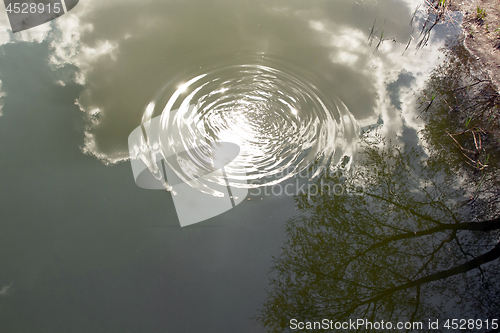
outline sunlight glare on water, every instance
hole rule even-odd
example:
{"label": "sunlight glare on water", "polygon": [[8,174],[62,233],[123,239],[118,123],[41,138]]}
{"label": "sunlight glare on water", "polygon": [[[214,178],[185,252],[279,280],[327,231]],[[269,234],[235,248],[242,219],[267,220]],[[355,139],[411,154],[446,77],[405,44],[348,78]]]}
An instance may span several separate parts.
{"label": "sunlight glare on water", "polygon": [[[237,144],[240,148],[240,154],[226,168],[232,186],[250,188],[280,183],[306,168],[313,168],[312,178],[336,164],[345,156],[351,157],[358,133],[358,125],[343,102],[332,92],[320,92],[308,78],[293,71],[293,66],[285,66],[261,57],[258,61],[249,61],[243,64],[218,66],[209,72],[195,74],[183,83],[171,83],[162,88],[145,110],[143,123],[161,114],[159,138],[148,139],[158,142],[163,159],[189,151],[190,159],[177,160],[177,165],[170,165],[182,179],[194,179],[210,170],[211,164],[210,154],[207,143],[228,142]],[[219,184],[225,184],[225,180],[212,175],[209,181]],[[152,173],[158,173],[156,163],[150,163]],[[170,84],[176,84],[177,88],[172,94]]]}

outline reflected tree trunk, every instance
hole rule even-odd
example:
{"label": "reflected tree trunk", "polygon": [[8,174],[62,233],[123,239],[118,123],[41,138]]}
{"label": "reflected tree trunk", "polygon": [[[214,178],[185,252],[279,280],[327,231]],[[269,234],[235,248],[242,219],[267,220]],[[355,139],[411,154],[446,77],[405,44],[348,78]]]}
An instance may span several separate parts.
{"label": "reflected tree trunk", "polygon": [[289,221],[287,229],[288,238],[279,257],[274,259],[269,295],[257,320],[271,332],[289,332],[291,318],[304,321],[339,320],[362,318],[374,320],[426,320],[456,313],[469,318],[488,318],[500,305],[500,291],[496,284],[500,247],[498,240],[500,218],[483,221],[468,220],[470,209],[464,202],[466,192],[457,185],[457,177],[446,166],[441,170],[429,166],[422,152],[411,150],[405,151],[386,143],[377,142],[365,144],[363,157],[354,169],[339,175],[326,175],[317,183],[321,186],[340,184],[347,190],[341,195],[300,195],[295,199],[305,214]]}

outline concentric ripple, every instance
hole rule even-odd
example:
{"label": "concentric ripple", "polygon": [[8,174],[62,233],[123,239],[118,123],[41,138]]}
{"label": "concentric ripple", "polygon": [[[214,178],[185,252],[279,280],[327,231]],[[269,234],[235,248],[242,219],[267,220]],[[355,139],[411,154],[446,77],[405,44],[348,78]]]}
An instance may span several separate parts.
{"label": "concentric ripple", "polygon": [[[181,179],[205,192],[217,195],[205,182],[192,182],[201,176],[209,182],[226,185],[226,175],[231,186],[251,188],[279,183],[305,169],[310,170],[309,176],[314,177],[338,163],[343,156],[352,155],[358,131],[357,125],[346,106],[330,91],[321,92],[305,76],[294,73],[292,67],[279,69],[271,62],[264,64],[260,61],[255,63],[217,67],[208,72],[194,74],[187,82],[175,85],[171,83],[162,89],[148,106],[143,117],[143,124],[148,124],[152,118],[161,114],[158,138],[148,138],[155,150],[161,153],[169,165]],[[219,173],[207,176],[213,169],[213,143],[230,142],[238,145],[240,149],[238,156],[225,166],[224,175]],[[160,178],[161,173],[154,160],[148,164],[151,171]],[[172,156],[176,157],[172,163]]]}

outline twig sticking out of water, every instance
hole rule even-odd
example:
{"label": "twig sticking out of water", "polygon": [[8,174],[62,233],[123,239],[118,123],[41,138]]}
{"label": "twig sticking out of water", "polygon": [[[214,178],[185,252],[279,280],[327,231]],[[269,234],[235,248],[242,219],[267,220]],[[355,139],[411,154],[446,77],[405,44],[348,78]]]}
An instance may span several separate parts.
{"label": "twig sticking out of water", "polygon": [[375,25],[376,23],[376,17],[375,19],[371,29],[370,33],[368,37],[369,46],[371,46],[374,36]]}
{"label": "twig sticking out of water", "polygon": [[403,56],[404,54],[407,50],[409,48],[410,44],[413,39],[413,31],[412,29],[412,34],[410,36],[407,44],[402,54]]}
{"label": "twig sticking out of water", "polygon": [[417,5],[415,10],[411,18],[409,25],[412,26],[413,26],[413,23],[419,8],[420,8],[420,5],[421,4]]}
{"label": "twig sticking out of water", "polygon": [[[440,23],[451,22],[453,23],[454,21],[450,14],[451,0],[426,0],[425,5],[427,13],[427,16],[420,32],[421,37],[419,41],[416,46],[417,49],[426,46],[430,38],[431,32],[436,25]],[[415,12],[410,22],[410,26],[412,24],[415,16],[417,12]]]}

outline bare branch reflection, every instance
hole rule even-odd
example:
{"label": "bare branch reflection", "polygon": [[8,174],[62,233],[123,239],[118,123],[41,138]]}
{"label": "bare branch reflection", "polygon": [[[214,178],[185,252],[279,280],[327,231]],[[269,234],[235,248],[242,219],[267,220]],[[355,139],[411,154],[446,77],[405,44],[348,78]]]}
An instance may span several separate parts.
{"label": "bare branch reflection", "polygon": [[269,295],[257,320],[271,332],[286,332],[292,318],[304,321],[320,321],[324,318],[339,320],[350,318],[363,318],[388,321],[425,320],[454,314],[470,318],[489,317],[499,307],[500,295],[495,283],[500,247],[497,236],[500,228],[500,217],[482,221],[472,220],[470,207],[463,203],[465,191],[460,187],[460,179],[447,168],[429,167],[429,161],[421,150],[401,149],[382,140],[365,137],[362,158],[351,174],[345,175],[341,172],[322,178],[332,184],[342,184],[347,190],[342,196],[297,196],[297,203],[303,213],[300,217],[290,220],[287,227],[288,238],[283,247],[283,252],[274,262]]}

